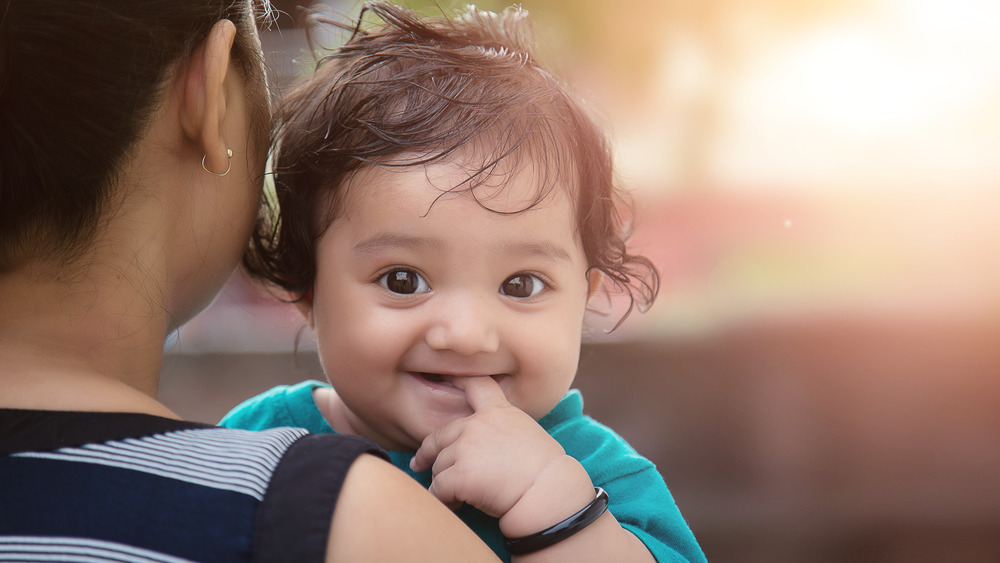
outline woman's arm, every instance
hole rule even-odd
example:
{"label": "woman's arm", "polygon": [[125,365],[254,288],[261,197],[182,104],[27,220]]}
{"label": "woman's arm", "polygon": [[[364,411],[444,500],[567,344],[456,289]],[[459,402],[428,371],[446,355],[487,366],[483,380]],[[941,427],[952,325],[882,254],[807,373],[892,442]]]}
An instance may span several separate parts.
{"label": "woman's arm", "polygon": [[331,526],[326,558],[328,562],[389,561],[427,562],[454,562],[499,561],[492,551],[448,509],[414,480],[386,462],[371,455],[362,455],[352,465],[347,474],[338,499]]}

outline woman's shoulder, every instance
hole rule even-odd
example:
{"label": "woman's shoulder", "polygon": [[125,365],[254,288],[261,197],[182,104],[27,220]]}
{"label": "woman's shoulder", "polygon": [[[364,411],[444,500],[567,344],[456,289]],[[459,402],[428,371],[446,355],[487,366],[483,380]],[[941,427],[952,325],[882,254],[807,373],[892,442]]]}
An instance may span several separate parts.
{"label": "woman's shoulder", "polygon": [[0,428],[20,428],[28,436],[14,442],[0,437],[5,453],[0,458],[0,475],[19,486],[7,489],[0,507],[0,529],[18,540],[2,546],[3,550],[92,550],[140,554],[148,560],[215,560],[223,554],[247,553],[256,546],[254,519],[260,508],[268,504],[274,479],[280,474],[284,461],[307,433],[302,429],[282,428],[261,432],[227,429],[139,414],[2,410],[0,414]]}

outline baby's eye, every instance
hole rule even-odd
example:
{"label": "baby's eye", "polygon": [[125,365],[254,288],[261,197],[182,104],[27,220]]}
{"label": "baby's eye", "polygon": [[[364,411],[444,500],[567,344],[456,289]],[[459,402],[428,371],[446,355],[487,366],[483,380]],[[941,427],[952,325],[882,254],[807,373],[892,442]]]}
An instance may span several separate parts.
{"label": "baby's eye", "polygon": [[398,268],[389,271],[382,275],[378,280],[380,284],[393,293],[402,294],[406,294],[425,293],[431,290],[425,279],[413,270]]}
{"label": "baby's eye", "polygon": [[501,284],[500,293],[504,295],[519,298],[528,298],[536,295],[546,288],[546,284],[538,276],[531,274],[518,274],[509,278]]}

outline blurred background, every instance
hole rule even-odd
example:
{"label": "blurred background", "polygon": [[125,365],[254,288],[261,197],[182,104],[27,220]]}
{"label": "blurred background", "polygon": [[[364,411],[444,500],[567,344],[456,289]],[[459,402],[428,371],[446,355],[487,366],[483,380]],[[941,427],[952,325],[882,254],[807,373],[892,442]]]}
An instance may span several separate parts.
{"label": "blurred background", "polygon": [[[608,335],[608,320],[595,317],[586,338],[577,385],[584,392],[587,412],[615,429],[657,464],[711,562],[816,562],[1000,561],[1000,223],[994,218],[1000,208],[1000,4],[989,0],[580,0],[523,0],[534,22],[540,58],[599,111],[616,143],[620,176],[637,201],[638,229],[633,243],[659,265],[664,283],[655,307]],[[258,291],[237,274],[214,304],[169,340],[160,397],[183,416],[212,423],[239,401],[277,384],[324,377],[297,312]],[[278,90],[309,68],[298,1],[271,1],[284,13],[263,39]],[[330,9],[355,18],[360,2],[327,2]],[[438,11],[432,2],[402,2],[427,14]],[[506,4],[490,0],[476,6],[501,11]]]}

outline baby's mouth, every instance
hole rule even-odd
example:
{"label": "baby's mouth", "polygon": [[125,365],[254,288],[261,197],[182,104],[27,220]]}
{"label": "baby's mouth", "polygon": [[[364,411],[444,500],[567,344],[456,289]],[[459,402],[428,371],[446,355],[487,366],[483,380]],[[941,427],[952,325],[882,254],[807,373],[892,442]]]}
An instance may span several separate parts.
{"label": "baby's mouth", "polygon": [[[474,376],[469,376],[444,374],[427,372],[414,372],[418,377],[430,383],[458,389],[461,389],[453,383],[457,377],[476,377]],[[496,374],[489,376],[499,383],[506,374]]]}
{"label": "baby's mouth", "polygon": [[417,375],[423,379],[433,383],[455,388],[452,380],[454,376],[445,375],[436,373],[422,372],[418,372]]}

